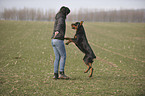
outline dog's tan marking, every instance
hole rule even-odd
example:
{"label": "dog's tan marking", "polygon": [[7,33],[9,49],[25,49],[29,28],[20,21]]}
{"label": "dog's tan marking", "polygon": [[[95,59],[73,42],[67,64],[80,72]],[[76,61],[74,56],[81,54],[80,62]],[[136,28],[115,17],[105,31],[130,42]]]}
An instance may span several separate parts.
{"label": "dog's tan marking", "polygon": [[78,26],[72,25],[72,27],[74,27],[77,31]]}
{"label": "dog's tan marking", "polygon": [[87,73],[90,69],[90,66],[88,65],[87,64],[88,69],[83,73]]}
{"label": "dog's tan marking", "polygon": [[90,69],[91,71],[89,77],[92,77],[93,72],[92,63],[89,63],[89,65],[91,68]]}
{"label": "dog's tan marking", "polygon": [[80,25],[82,25],[84,21],[82,21],[81,20]]}

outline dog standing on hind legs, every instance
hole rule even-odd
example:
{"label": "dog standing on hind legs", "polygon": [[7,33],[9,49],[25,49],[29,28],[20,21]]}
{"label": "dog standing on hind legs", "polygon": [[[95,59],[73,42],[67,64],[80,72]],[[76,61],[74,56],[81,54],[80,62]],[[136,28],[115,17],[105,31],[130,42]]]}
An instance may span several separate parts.
{"label": "dog standing on hind legs", "polygon": [[93,69],[92,65],[93,61],[96,57],[87,40],[84,28],[82,24],[83,24],[83,21],[79,22],[77,22],[73,24],[71,24],[73,30],[74,28],[76,30],[76,34],[75,34],[74,38],[64,38],[69,41],[65,44],[67,45],[72,42],[75,43],[75,44],[85,55],[83,59],[83,60],[87,66],[89,68],[83,73],[87,73],[90,69],[91,71],[89,77],[92,77],[93,73]]}

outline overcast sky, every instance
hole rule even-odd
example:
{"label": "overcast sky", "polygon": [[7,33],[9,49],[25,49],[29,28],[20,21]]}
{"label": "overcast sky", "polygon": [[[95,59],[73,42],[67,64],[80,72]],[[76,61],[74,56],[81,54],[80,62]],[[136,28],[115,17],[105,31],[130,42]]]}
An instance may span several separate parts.
{"label": "overcast sky", "polygon": [[70,8],[71,10],[75,10],[76,8],[76,10],[80,8],[99,9],[139,9],[144,8],[145,10],[145,0],[0,0],[0,9],[7,8],[14,8],[14,7],[19,9],[20,8],[25,8],[23,7],[30,8],[36,8],[45,9],[43,10],[47,9],[51,9],[60,10],[58,9],[62,6],[66,6]]}

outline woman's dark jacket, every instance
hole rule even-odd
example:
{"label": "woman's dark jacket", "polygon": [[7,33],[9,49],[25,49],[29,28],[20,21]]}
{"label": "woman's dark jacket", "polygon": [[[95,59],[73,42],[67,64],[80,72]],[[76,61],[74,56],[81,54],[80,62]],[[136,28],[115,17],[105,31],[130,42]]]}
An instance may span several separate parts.
{"label": "woman's dark jacket", "polygon": [[[54,39],[64,40],[64,38],[66,27],[65,18],[66,20],[66,14],[67,16],[70,12],[70,10],[66,7],[62,7],[58,13],[56,14],[54,28],[53,34],[51,38]],[[56,31],[60,32],[55,36],[54,36]]]}

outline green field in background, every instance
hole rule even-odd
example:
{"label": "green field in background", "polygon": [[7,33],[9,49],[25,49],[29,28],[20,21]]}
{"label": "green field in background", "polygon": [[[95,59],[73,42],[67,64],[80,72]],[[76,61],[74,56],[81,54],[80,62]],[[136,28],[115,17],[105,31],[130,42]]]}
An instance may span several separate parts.
{"label": "green field in background", "polygon": [[[84,55],[73,43],[66,46],[67,57],[66,62],[65,71],[66,75],[70,76],[72,78],[69,80],[53,80],[53,71],[54,53],[51,44],[51,34],[52,36],[54,22],[42,22],[20,21],[0,21],[0,95],[3,96],[53,96],[145,96],[145,23],[98,23],[84,22],[84,26],[86,33],[88,41],[93,50],[97,57],[93,64],[94,72],[93,77],[89,79],[89,73],[83,74],[87,67],[82,60]],[[72,37],[75,33],[75,31],[71,29],[71,22],[67,22],[67,26],[66,37]]]}

